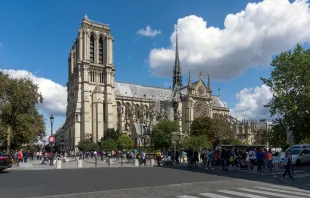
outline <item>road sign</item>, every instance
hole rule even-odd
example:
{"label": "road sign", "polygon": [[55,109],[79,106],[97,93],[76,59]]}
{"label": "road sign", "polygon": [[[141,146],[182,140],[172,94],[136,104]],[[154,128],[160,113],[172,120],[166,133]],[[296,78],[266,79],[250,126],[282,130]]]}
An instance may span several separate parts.
{"label": "road sign", "polygon": [[215,138],[211,138],[210,140],[212,144],[213,143],[216,141]]}
{"label": "road sign", "polygon": [[54,143],[55,141],[55,137],[53,136],[49,136],[48,140],[50,143]]}

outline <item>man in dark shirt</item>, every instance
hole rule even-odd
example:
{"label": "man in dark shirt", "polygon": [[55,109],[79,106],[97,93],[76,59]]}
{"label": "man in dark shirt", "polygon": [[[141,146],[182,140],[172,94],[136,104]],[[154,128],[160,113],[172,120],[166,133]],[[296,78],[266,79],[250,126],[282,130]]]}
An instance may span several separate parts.
{"label": "man in dark shirt", "polygon": [[191,148],[189,148],[187,152],[187,155],[188,167],[191,168],[193,163],[193,149]]}
{"label": "man in dark shirt", "polygon": [[256,157],[258,164],[257,172],[258,171],[264,171],[262,169],[262,165],[264,161],[264,153],[258,148],[256,153]]}

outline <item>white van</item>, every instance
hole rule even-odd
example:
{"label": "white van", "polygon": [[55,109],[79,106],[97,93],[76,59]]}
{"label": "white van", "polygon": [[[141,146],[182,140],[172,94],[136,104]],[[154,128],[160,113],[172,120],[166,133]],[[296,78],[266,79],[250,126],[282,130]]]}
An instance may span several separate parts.
{"label": "white van", "polygon": [[292,149],[298,149],[309,148],[310,150],[310,144],[300,144],[296,145],[293,145],[288,148],[285,152],[290,151]]}
{"label": "white van", "polygon": [[299,144],[297,145],[293,145],[288,148],[285,152],[281,153],[280,158],[280,163],[282,163],[285,157],[285,155],[287,152],[291,152],[293,156],[294,154],[296,155],[300,153],[298,152],[304,149],[310,149],[310,144]]}

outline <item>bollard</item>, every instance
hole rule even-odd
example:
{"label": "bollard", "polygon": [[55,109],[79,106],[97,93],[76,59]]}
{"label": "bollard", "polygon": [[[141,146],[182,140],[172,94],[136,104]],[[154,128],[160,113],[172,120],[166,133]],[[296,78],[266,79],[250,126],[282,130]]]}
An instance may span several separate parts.
{"label": "bollard", "polygon": [[110,158],[108,160],[108,166],[112,166],[113,162],[113,160],[114,159]]}
{"label": "bollard", "polygon": [[121,162],[121,166],[124,166],[124,159],[122,157]]}
{"label": "bollard", "polygon": [[150,159],[150,166],[154,166],[154,159]]}
{"label": "bollard", "polygon": [[139,166],[139,160],[138,159],[134,159],[134,166]]}
{"label": "bollard", "polygon": [[82,168],[83,164],[83,163],[82,159],[77,159],[77,168]]}
{"label": "bollard", "polygon": [[61,160],[58,159],[56,162],[56,169],[61,169],[62,167],[61,168],[62,163],[61,165]]}

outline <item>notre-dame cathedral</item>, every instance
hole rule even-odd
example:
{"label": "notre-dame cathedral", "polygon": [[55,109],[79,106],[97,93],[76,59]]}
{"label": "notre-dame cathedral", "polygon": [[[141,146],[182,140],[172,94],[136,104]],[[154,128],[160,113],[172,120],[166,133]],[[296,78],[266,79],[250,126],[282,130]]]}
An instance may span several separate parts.
{"label": "notre-dame cathedral", "polygon": [[240,130],[238,125],[239,121],[230,116],[230,111],[218,96],[212,95],[212,90],[209,76],[206,84],[201,78],[196,82],[192,82],[190,72],[188,78],[188,82],[183,87],[181,64],[179,59],[178,38],[176,38],[175,61],[173,67],[173,84],[172,89],[155,87],[126,83],[115,82],[115,77],[117,70],[113,61],[113,45],[114,39],[109,25],[92,21],[85,16],[78,31],[78,35],[70,51],[68,61],[67,104],[66,119],[65,126],[67,139],[66,150],[73,150],[79,141],[83,140],[87,137],[91,137],[94,141],[98,141],[103,137],[104,131],[110,128],[117,129],[131,136],[137,145],[147,146],[150,142],[150,134],[152,130],[152,125],[161,119],[172,119],[177,120],[180,124],[180,132],[186,133],[190,131],[190,126],[193,120],[199,116],[206,115],[211,117],[216,114],[225,115],[230,118],[232,123],[235,123],[236,130]]}

